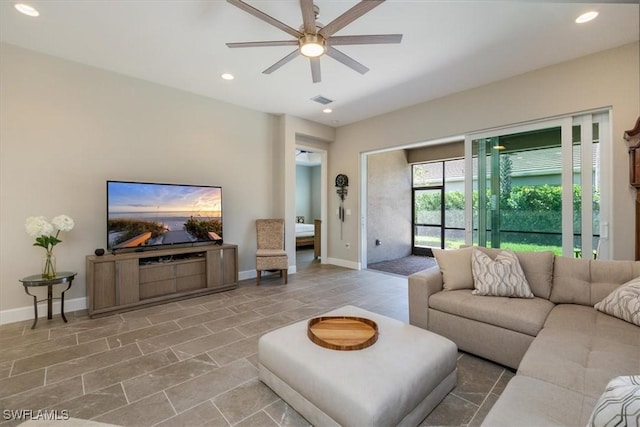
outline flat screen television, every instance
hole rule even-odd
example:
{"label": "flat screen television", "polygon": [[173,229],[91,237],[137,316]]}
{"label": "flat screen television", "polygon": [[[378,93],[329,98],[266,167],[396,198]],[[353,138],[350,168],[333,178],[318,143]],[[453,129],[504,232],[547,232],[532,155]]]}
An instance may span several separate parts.
{"label": "flat screen television", "polygon": [[110,251],[151,249],[169,245],[182,245],[211,243],[222,243],[223,236],[222,203],[222,187],[214,186],[184,185],[117,181],[107,181],[107,246]]}

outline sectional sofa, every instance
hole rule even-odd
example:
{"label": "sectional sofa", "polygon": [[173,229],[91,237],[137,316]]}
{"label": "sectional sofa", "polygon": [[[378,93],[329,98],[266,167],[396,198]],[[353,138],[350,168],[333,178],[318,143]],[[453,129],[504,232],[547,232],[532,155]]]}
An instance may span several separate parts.
{"label": "sectional sofa", "polygon": [[[484,426],[584,426],[593,420],[594,408],[602,402],[605,389],[617,377],[624,376],[623,381],[640,381],[640,278],[640,261],[601,261],[555,256],[550,252],[521,252],[515,254],[532,294],[525,298],[476,295],[473,252],[479,251],[495,260],[501,250],[482,248],[465,248],[457,250],[436,252],[438,266],[409,276],[409,301],[410,323],[447,337],[456,343],[459,349],[518,370],[484,421]],[[631,389],[631,404],[640,405],[640,385]],[[619,304],[621,295],[627,311],[621,314]],[[593,307],[599,303],[600,310],[607,310],[615,315],[606,314]],[[608,416],[605,410],[599,416]]]}

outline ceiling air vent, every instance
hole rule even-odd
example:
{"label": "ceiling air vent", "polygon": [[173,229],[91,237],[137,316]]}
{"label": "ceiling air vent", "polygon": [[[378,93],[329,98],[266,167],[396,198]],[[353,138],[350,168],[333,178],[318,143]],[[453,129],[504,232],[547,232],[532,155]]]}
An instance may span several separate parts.
{"label": "ceiling air vent", "polygon": [[317,96],[310,99],[313,101],[314,101],[323,105],[326,105],[333,102],[333,100],[332,100],[320,95]]}

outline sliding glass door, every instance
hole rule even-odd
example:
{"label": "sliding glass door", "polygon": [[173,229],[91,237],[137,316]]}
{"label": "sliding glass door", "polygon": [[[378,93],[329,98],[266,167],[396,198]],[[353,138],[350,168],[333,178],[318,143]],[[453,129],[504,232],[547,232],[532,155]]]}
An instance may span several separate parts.
{"label": "sliding glass door", "polygon": [[601,209],[601,183],[602,176],[601,147],[608,133],[608,113],[589,114],[469,136],[466,141],[466,165],[471,174],[466,175],[465,184],[468,193],[474,195],[466,201],[466,241],[475,245],[516,250],[549,250],[566,256],[589,257],[607,253],[606,226]]}
{"label": "sliding glass door", "polygon": [[464,243],[464,159],[455,159],[417,164],[412,165],[413,189],[413,254],[432,256],[431,248],[455,248]]}

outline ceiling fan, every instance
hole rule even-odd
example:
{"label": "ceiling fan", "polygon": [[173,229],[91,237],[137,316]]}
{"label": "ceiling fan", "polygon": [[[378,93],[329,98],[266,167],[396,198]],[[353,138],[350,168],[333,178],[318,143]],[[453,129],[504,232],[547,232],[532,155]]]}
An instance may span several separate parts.
{"label": "ceiling fan", "polygon": [[369,11],[383,3],[386,0],[363,0],[326,25],[319,24],[316,20],[320,8],[313,4],[313,0],[300,0],[303,21],[303,25],[297,30],[272,17],[241,0],[226,0],[231,4],[287,33],[296,38],[292,40],[225,43],[229,48],[285,46],[296,46],[298,48],[262,72],[269,75],[301,54],[310,59],[312,79],[314,83],[321,82],[320,57],[325,54],[361,74],[365,74],[370,69],[349,56],[338,50],[333,46],[342,45],[381,44],[396,44],[401,42],[403,34],[363,35],[356,35],[334,36],[334,34]]}

